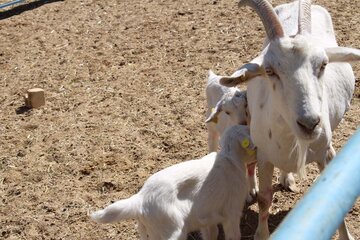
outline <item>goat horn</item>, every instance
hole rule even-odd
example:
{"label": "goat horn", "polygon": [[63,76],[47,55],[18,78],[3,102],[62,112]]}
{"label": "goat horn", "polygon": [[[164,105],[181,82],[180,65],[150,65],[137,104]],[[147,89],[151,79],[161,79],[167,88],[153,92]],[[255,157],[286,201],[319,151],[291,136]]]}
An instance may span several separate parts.
{"label": "goat horn", "polygon": [[239,2],[239,6],[242,6],[247,5],[253,8],[257,13],[261,19],[262,22],[265,28],[265,30],[270,41],[275,39],[284,37],[284,32],[281,23],[272,6],[267,0],[242,0]]}
{"label": "goat horn", "polygon": [[298,26],[298,33],[302,35],[305,34],[310,34],[311,32],[311,0],[299,0],[299,7]]}

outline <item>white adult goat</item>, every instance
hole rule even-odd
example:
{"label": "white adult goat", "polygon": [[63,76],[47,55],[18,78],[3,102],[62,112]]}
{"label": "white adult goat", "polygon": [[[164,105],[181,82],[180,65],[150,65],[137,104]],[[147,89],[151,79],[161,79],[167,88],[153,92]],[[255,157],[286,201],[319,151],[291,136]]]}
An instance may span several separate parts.
{"label": "white adult goat", "polygon": [[[351,66],[345,62],[360,61],[360,51],[355,49],[338,47],[335,37],[331,18],[327,10],[319,6],[311,6],[310,0],[289,3],[278,7],[275,12],[270,3],[265,0],[241,0],[239,5],[249,5],[256,10],[262,21],[267,34],[267,39],[263,50],[260,55],[249,63],[244,65],[231,76],[222,78],[219,82],[230,87],[250,79],[247,90],[249,109],[251,116],[250,130],[252,139],[258,148],[257,154],[259,171],[259,191],[258,195],[259,213],[259,220],[255,239],[265,239],[269,238],[268,221],[269,209],[272,199],[272,189],[271,185],[274,166],[288,172],[298,172],[301,176],[305,176],[305,163],[316,161],[322,170],[334,152],[331,146],[332,131],[336,128],[349,106],[353,91],[355,80]],[[353,239],[343,222],[339,229],[339,239]],[[297,153],[293,150],[296,145]]]}
{"label": "white adult goat", "polygon": [[227,129],[221,139],[221,149],[219,153],[212,153],[198,160],[187,161],[174,165],[156,173],[147,180],[141,190],[130,198],[118,201],[101,210],[91,214],[92,219],[100,223],[109,223],[129,219],[137,219],[140,236],[141,240],[185,240],[189,232],[201,229],[203,239],[216,240],[218,234],[217,225],[221,223],[227,240],[240,240],[240,220],[248,191],[246,169],[247,164],[255,161],[255,147],[250,140],[249,127],[240,125],[236,125]]}

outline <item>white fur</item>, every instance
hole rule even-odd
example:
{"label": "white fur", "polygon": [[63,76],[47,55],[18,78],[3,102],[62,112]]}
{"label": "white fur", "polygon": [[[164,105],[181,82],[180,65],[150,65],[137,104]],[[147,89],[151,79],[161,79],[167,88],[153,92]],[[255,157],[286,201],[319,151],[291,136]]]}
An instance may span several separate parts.
{"label": "white fur", "polygon": [[[275,9],[285,33],[282,37],[278,28],[266,30],[272,41],[266,39],[262,53],[249,64],[245,65],[231,76],[220,81],[228,86],[232,86],[252,78],[248,85],[247,92],[249,108],[252,119],[250,125],[251,135],[258,150],[257,157],[259,161],[259,208],[259,222],[255,239],[267,239],[269,235],[267,220],[272,197],[271,178],[275,166],[287,172],[297,172],[305,176],[305,163],[316,161],[321,167],[325,166],[331,147],[332,132],[340,122],[348,108],[354,89],[355,78],[351,67],[347,62],[360,60],[360,51],[356,49],[338,47],[336,40],[330,15],[327,10],[319,6],[311,6],[311,32],[297,34],[298,29],[299,1],[281,5]],[[257,3],[266,1],[256,0],[242,0],[241,3]],[[344,239],[351,239],[351,235],[345,234]],[[340,236],[344,233],[344,229],[340,229]],[[297,151],[292,151],[295,145]]]}
{"label": "white fur", "polygon": [[164,240],[186,239],[188,233],[200,229],[205,239],[217,239],[217,224],[222,223],[227,240],[240,240],[240,220],[248,190],[247,185],[246,164],[255,161],[255,154],[249,154],[249,149],[254,150],[255,148],[251,141],[246,149],[242,147],[241,142],[244,138],[250,139],[249,127],[237,125],[230,128],[225,133],[221,140],[221,152],[217,153],[212,153],[198,160],[193,160],[180,163],[159,171],[150,177],[138,193],[129,198],[115,202],[104,209],[91,213],[91,218],[99,223],[109,223],[129,219],[137,219],[141,239]]}

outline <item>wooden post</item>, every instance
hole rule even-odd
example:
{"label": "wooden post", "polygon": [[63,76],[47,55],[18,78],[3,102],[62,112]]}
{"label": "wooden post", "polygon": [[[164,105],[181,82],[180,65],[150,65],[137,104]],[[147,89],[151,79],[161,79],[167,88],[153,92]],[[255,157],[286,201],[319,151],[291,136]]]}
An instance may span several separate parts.
{"label": "wooden post", "polygon": [[45,101],[44,90],[40,88],[32,88],[34,89],[29,89],[24,97],[25,99],[25,103],[26,107],[33,108],[37,108],[42,106],[45,105]]}

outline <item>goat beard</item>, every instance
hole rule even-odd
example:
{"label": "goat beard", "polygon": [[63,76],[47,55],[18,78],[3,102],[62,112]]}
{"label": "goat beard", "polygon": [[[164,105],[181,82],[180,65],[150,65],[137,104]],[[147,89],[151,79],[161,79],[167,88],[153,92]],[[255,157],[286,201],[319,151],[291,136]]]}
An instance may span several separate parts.
{"label": "goat beard", "polygon": [[296,172],[297,170],[296,174],[302,179],[306,176],[306,171],[305,167],[307,158],[307,154],[309,146],[310,145],[306,142],[302,141],[298,139],[295,139],[292,150],[290,153],[291,156],[295,151],[296,156],[297,154]]}

